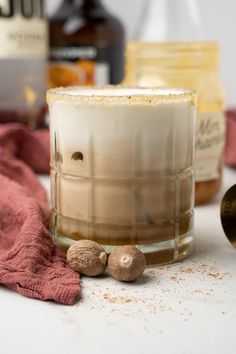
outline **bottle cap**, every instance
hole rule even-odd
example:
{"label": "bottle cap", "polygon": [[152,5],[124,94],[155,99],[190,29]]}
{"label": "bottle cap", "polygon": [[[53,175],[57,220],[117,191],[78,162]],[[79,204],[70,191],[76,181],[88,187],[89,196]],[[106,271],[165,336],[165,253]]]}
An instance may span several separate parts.
{"label": "bottle cap", "polygon": [[235,184],[226,192],[222,200],[221,205],[221,220],[222,224],[225,234],[232,245],[232,246],[236,248],[236,184]]}

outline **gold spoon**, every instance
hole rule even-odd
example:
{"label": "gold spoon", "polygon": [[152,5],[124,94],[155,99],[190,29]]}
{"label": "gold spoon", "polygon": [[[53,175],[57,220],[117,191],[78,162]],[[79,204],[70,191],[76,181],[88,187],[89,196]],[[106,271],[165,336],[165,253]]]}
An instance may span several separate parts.
{"label": "gold spoon", "polygon": [[236,184],[235,184],[226,192],[222,200],[221,205],[221,220],[224,231],[228,239],[232,245],[232,246],[236,248]]}

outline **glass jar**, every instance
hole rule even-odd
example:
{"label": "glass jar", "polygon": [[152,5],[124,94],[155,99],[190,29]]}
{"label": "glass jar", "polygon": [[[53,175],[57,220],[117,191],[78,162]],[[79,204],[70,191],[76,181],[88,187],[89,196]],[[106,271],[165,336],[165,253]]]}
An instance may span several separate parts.
{"label": "glass jar", "polygon": [[210,202],[217,194],[221,185],[223,158],[223,152],[225,137],[224,96],[222,87],[219,77],[218,70],[219,48],[217,43],[211,42],[195,42],[191,43],[183,42],[161,42],[157,43],[139,42],[130,42],[127,46],[127,50],[126,59],[127,63],[126,70],[125,85],[149,86],[170,86],[192,88],[198,93],[198,111],[196,123],[196,143],[195,160],[196,182],[196,204],[202,204]]}
{"label": "glass jar", "polygon": [[55,243],[65,250],[75,241],[81,239],[91,239],[103,245],[109,254],[114,246],[131,244],[137,245],[144,254],[148,265],[164,263],[178,260],[189,254],[192,248],[193,234],[194,178],[193,166],[194,136],[194,125],[196,109],[195,96],[192,91],[171,89],[150,89],[111,87],[85,89],[87,88],[53,89],[49,91],[48,98],[50,117],[51,153],[51,202],[53,211],[52,224]]}

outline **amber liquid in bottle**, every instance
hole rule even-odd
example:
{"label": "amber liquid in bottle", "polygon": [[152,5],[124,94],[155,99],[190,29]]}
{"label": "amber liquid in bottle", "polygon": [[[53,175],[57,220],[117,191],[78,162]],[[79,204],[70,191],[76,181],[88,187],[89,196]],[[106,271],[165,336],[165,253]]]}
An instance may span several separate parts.
{"label": "amber liquid in bottle", "polygon": [[108,12],[103,5],[100,0],[85,0],[79,1],[65,0],[59,9],[50,20],[50,54],[49,87],[80,85],[109,84],[117,84],[122,81],[124,74],[124,30],[122,25],[119,20]]}

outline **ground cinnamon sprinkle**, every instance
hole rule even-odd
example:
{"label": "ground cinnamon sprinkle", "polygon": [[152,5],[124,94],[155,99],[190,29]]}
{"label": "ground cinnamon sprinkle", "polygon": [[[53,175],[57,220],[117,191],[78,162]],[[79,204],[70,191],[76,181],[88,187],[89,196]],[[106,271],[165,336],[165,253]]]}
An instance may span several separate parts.
{"label": "ground cinnamon sprinkle", "polygon": [[181,269],[180,271],[183,273],[193,273],[193,269],[189,268],[185,268],[187,269]]}
{"label": "ground cinnamon sprinkle", "polygon": [[213,274],[215,273],[208,273],[208,275],[214,277],[215,278],[222,279],[222,277],[218,274],[220,273]]}
{"label": "ground cinnamon sprinkle", "polygon": [[189,274],[193,274],[202,276],[202,277],[198,279],[202,280],[206,280],[205,276],[206,277],[213,277],[218,280],[222,280],[224,276],[228,276],[230,274],[228,273],[223,273],[221,274],[218,269],[215,265],[208,265],[204,263],[205,264],[198,264],[194,265],[190,268],[191,267],[183,268],[185,267],[181,267],[174,273],[175,274],[170,276],[170,279],[174,281],[181,281],[185,280],[181,278],[179,276],[180,273]]}
{"label": "ground cinnamon sprinkle", "polygon": [[106,293],[103,295],[103,299],[106,300],[111,303],[116,304],[114,303],[119,304],[127,304],[132,302],[136,302],[138,301],[137,299],[133,297],[131,298],[132,297],[116,296],[112,296]]}
{"label": "ground cinnamon sprinkle", "polygon": [[[99,279],[90,279],[86,278],[87,288],[90,294],[92,307],[90,307],[89,311],[96,311],[99,307],[102,311],[129,318],[135,318],[142,320],[144,327],[150,320],[150,316],[157,316],[164,312],[173,312],[173,315],[182,316],[183,321],[191,321],[195,314],[190,303],[194,299],[207,303],[208,301],[214,306],[212,300],[217,294],[219,287],[223,285],[223,280],[230,277],[231,273],[221,271],[217,263],[198,263],[191,259],[187,261],[170,265],[154,268],[147,268],[144,277],[138,281],[130,284],[121,284],[110,279],[103,278]],[[108,314],[109,322],[110,318]]]}

